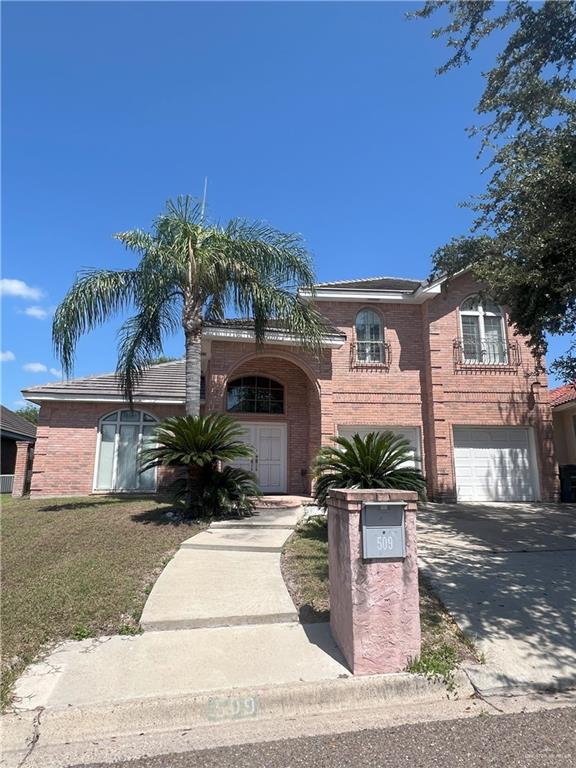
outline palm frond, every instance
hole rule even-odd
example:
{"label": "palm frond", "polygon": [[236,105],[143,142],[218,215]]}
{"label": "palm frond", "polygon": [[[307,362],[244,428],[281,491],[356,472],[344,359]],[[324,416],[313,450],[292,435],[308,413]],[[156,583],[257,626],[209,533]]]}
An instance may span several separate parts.
{"label": "palm frond", "polygon": [[118,312],[126,308],[133,302],[137,277],[137,270],[90,270],[80,274],[55,312],[52,328],[52,339],[55,352],[61,363],[65,374],[70,375],[73,367],[76,345],[82,335],[105,322]]}

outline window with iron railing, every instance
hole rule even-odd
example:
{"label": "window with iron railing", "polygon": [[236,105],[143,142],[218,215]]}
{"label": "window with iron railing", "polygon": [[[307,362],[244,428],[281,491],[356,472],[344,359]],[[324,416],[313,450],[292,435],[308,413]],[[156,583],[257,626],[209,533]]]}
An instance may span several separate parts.
{"label": "window with iron railing", "polygon": [[373,366],[378,367],[386,365],[389,357],[386,343],[384,339],[384,330],[381,316],[375,311],[371,309],[363,309],[357,314],[355,324],[355,335],[356,339],[351,346],[351,362],[353,366]]}
{"label": "window with iron railing", "polygon": [[511,356],[513,350],[506,337],[503,311],[496,303],[479,295],[474,295],[467,298],[460,307],[460,317],[461,337],[454,342],[458,363],[464,365],[500,365],[505,366],[513,363]]}
{"label": "window with iron railing", "polygon": [[463,337],[454,340],[454,362],[456,367],[474,367],[479,368],[488,367],[517,368],[520,364],[520,350],[517,342],[480,340],[476,337]]}
{"label": "window with iron railing", "polygon": [[350,364],[351,368],[363,368],[388,369],[390,362],[390,346],[387,342],[381,341],[376,342],[356,342],[351,344],[350,351]]}

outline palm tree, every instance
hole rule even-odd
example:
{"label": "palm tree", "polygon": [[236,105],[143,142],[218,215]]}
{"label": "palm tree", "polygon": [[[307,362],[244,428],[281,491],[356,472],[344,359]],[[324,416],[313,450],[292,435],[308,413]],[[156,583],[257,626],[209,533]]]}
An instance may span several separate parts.
{"label": "palm tree", "polygon": [[232,307],[241,317],[253,317],[256,343],[263,343],[267,325],[273,320],[279,321],[307,348],[319,350],[322,331],[320,318],[312,304],[298,296],[298,289],[313,290],[314,276],[311,260],[298,235],[282,233],[263,223],[234,219],[224,226],[206,221],[202,206],[187,195],[166,203],[166,210],[154,221],[151,233],[137,229],[117,234],[116,238],[141,258],[136,267],[122,270],[101,269],[85,271],[79,275],[56,311],[52,328],[53,343],[66,375],[71,375],[77,342],[82,335],[108,320],[117,313],[134,307],[134,314],[121,326],[117,369],[126,397],[131,403],[134,390],[146,367],[163,352],[164,337],[182,328],[184,332],[186,381],[185,404],[186,415],[198,415],[200,407],[201,349],[203,323],[223,319],[226,307]]}
{"label": "palm tree", "polygon": [[425,480],[420,470],[410,465],[411,453],[409,441],[389,431],[368,433],[363,439],[359,434],[354,434],[351,438],[337,437],[332,445],[321,448],[316,458],[313,469],[314,484],[314,496],[319,506],[326,508],[329,491],[336,488],[381,489],[386,488],[408,490],[415,490],[422,496],[425,490]]}
{"label": "palm tree", "polygon": [[221,470],[221,465],[243,458],[250,458],[255,450],[242,440],[243,428],[228,414],[210,414],[205,416],[170,417],[160,424],[155,431],[152,445],[140,452],[141,472],[154,467],[163,466],[185,470],[185,477],[176,480],[172,488],[176,497],[184,499],[187,513],[193,514],[195,510],[204,514],[226,512],[235,508],[239,514],[254,507],[251,498],[259,493],[254,476],[242,469],[226,466]]}

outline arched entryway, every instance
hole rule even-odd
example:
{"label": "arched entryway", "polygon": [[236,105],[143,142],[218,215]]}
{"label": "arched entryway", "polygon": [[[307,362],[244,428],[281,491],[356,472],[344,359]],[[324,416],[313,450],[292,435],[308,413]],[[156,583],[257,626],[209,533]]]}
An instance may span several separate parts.
{"label": "arched entryway", "polygon": [[242,423],[245,429],[245,440],[255,447],[255,459],[240,461],[238,465],[256,473],[262,492],[267,493],[309,494],[311,484],[310,465],[320,445],[320,403],[317,385],[297,363],[284,357],[257,355],[240,363],[228,374],[223,395],[223,409]]}

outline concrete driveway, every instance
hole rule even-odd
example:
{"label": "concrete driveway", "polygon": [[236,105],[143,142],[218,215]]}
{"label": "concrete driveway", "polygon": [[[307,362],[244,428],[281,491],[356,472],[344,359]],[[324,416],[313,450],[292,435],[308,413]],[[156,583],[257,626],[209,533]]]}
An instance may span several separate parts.
{"label": "concrete driveway", "polygon": [[431,581],[437,593],[462,629],[475,640],[487,663],[468,669],[472,683],[483,693],[537,689],[558,689],[576,687],[576,505],[536,504],[469,503],[465,504],[429,504],[419,512],[419,550],[421,570]]}

